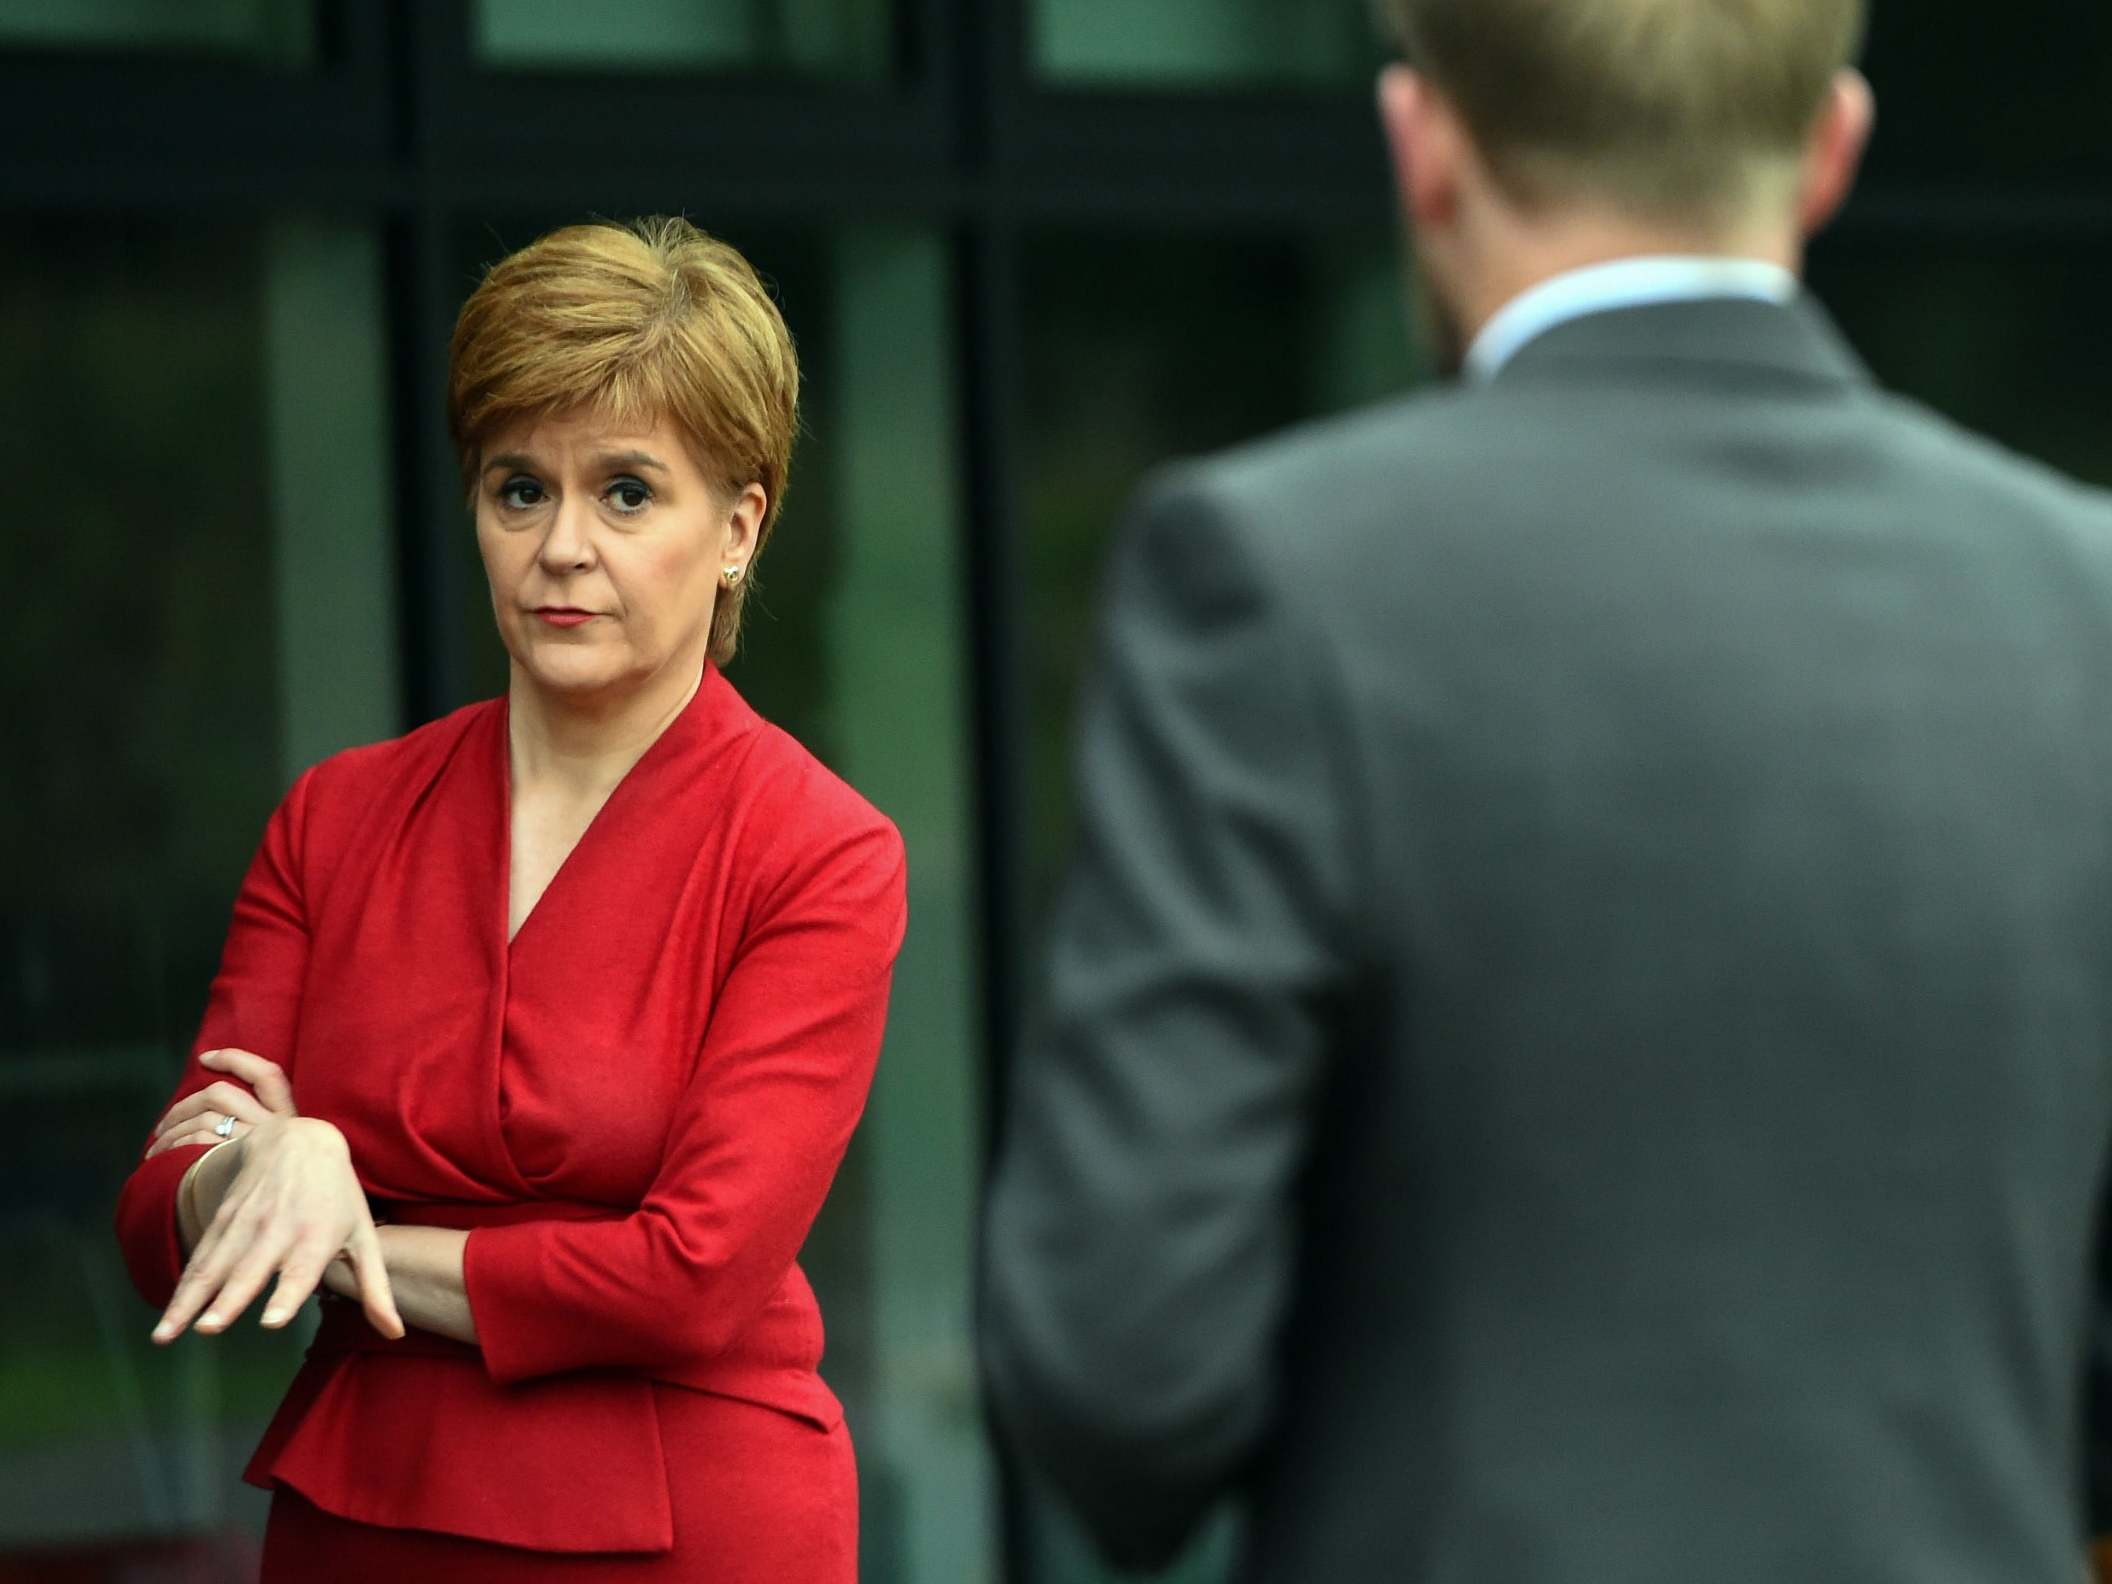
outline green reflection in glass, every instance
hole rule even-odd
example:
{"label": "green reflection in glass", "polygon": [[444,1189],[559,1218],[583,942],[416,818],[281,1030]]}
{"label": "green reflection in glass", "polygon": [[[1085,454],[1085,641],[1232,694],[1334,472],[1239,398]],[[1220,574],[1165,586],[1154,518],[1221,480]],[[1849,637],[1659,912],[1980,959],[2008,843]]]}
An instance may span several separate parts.
{"label": "green reflection in glass", "polygon": [[1871,184],[1928,188],[1991,187],[2010,192],[2048,186],[2096,194],[2112,170],[2112,140],[2105,137],[2107,96],[2112,96],[2112,6],[2084,3],[2035,5],[2023,11],[1974,0],[1916,0],[1910,5],[1873,5],[1865,68],[1878,93],[1879,126],[1871,154]]}
{"label": "green reflection in glass", "polygon": [[990,1484],[969,1333],[969,1259],[979,1166],[973,842],[955,452],[947,252],[937,235],[890,228],[786,233],[733,226],[723,231],[773,284],[801,351],[806,393],[805,425],[783,518],[761,564],[742,651],[728,675],[757,709],[796,736],[899,825],[909,853],[909,929],[895,973],[886,1045],[865,1119],[802,1258],[821,1299],[831,1341],[822,1370],[843,1401],[860,1453],[862,1578],[874,1584],[994,1578]]}
{"label": "green reflection in glass", "polygon": [[0,666],[37,679],[9,702],[10,773],[0,777],[0,821],[24,839],[0,868],[0,1103],[38,1119],[0,1163],[0,1521],[0,1549],[259,1522],[263,1497],[236,1485],[237,1471],[295,1367],[304,1339],[248,1327],[158,1350],[146,1341],[152,1315],[128,1286],[110,1230],[111,1203],[189,1047],[228,922],[229,904],[270,810],[296,768],[325,753],[396,729],[378,247],[366,232],[297,219],[243,227],[93,219],[0,228],[0,384],[36,395],[10,466],[22,499],[38,502],[44,530],[14,541],[19,573],[37,592],[0,634]]}
{"label": "green reflection in glass", "polygon": [[2104,283],[2112,266],[2112,248],[2075,241],[2052,247],[2027,241],[1843,238],[1821,242],[1812,259],[1811,284],[1884,383],[2020,450],[2099,484],[2112,484],[2112,393],[2100,374],[2111,345],[2103,327]]}
{"label": "green reflection in glass", "polygon": [[1370,11],[1351,0],[1203,0],[1183,5],[1134,0],[1032,0],[1031,39],[1036,73],[1064,84],[1180,88],[1356,86],[1375,70],[1381,55]]}
{"label": "green reflection in glass", "polygon": [[[1061,870],[1071,836],[1073,708],[1099,591],[1101,562],[1124,503],[1153,464],[1237,444],[1293,423],[1394,394],[1414,382],[1424,363],[1412,346],[1397,247],[1386,235],[1153,239],[1054,233],[1033,239],[1026,274],[1026,386],[1029,394],[1025,500],[1029,733],[1027,799],[1029,922],[1039,929]],[[1051,1584],[1104,1584],[1108,1577],[1065,1512],[1048,1493],[1030,1489],[1023,1518],[1035,1578]],[[1209,1584],[1227,1577],[1237,1541],[1230,1515],[1220,1514],[1169,1577],[1173,1584]],[[1029,946],[1029,980],[1040,951]]]}
{"label": "green reflection in glass", "polygon": [[910,854],[910,929],[897,967],[887,1046],[864,1128],[870,1175],[875,1354],[863,1447],[894,1503],[866,1546],[864,1577],[877,1583],[994,1578],[990,1483],[970,1337],[970,1256],[980,1159],[974,869],[966,683],[967,642],[955,479],[946,247],[933,234],[880,230],[846,233],[831,250],[838,363],[818,419],[823,444],[834,426],[836,506],[845,529],[839,576],[825,609],[834,734],[846,776],[899,824]]}
{"label": "green reflection in glass", "polygon": [[47,49],[232,54],[287,68],[308,65],[315,57],[314,6],[282,0],[81,0],[0,0],[0,46]]}
{"label": "green reflection in glass", "polygon": [[898,823],[909,852],[910,926],[896,970],[885,1051],[863,1124],[802,1258],[822,1301],[831,1342],[823,1370],[842,1400],[860,1450],[861,1577],[875,1584],[994,1578],[990,1483],[969,1335],[969,1259],[978,1165],[973,843],[955,453],[946,247],[934,234],[889,228],[786,234],[732,227],[725,232],[773,283],[802,355],[806,422],[783,520],[763,560],[742,653],[728,674],[756,708],[799,738]]}
{"label": "green reflection in glass", "polygon": [[1052,233],[1033,239],[1026,271],[1026,585],[1031,592],[1026,649],[1030,715],[1028,901],[1030,922],[1044,914],[1070,838],[1072,711],[1109,536],[1126,499],[1156,462],[1230,446],[1301,420],[1354,406],[1407,387],[1422,365],[1411,345],[1397,245],[1386,235],[1148,239]]}
{"label": "green reflection in glass", "polygon": [[588,7],[573,0],[476,0],[474,44],[478,60],[497,69],[658,73],[719,72],[742,69],[837,78],[881,79],[891,67],[893,0],[602,0]]}

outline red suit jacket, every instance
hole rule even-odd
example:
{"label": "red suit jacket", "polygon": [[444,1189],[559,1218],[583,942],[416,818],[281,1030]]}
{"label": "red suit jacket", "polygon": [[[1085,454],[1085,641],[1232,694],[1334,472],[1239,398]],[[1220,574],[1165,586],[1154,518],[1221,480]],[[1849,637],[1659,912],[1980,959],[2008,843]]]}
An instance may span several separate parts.
{"label": "red suit jacket", "polygon": [[[240,1046],[283,1064],[301,1110],[341,1128],[364,1186],[384,1219],[469,1228],[465,1277],[479,1348],[418,1332],[391,1344],[337,1303],[247,1472],[252,1483],[289,1486],[337,1516],[558,1551],[666,1551],[674,1540],[653,1395],[655,1380],[746,1399],[832,1427],[841,1411],[819,1376],[821,1317],[796,1257],[861,1112],[881,1041],[891,968],[905,926],[904,855],[894,828],[709,669],[693,701],[619,785],[509,945],[506,937],[509,829],[507,708],[502,700],[469,707],[398,740],[341,754],[303,775],[274,815],[244,884],[195,1050]],[[174,1196],[196,1146],[144,1160],[123,1189],[117,1227],[134,1280],[151,1304],[165,1304],[182,1269]],[[177,1098],[214,1079],[192,1059]]]}

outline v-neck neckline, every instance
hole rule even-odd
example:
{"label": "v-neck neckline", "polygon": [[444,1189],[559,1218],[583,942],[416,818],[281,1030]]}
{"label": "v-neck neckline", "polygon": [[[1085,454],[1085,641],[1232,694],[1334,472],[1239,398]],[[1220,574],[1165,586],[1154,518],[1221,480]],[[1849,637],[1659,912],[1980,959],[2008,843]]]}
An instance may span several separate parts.
{"label": "v-neck neckline", "polygon": [[707,662],[692,696],[616,782],[545,882],[533,905],[510,934],[514,844],[513,827],[510,696],[501,698],[498,731],[500,840],[498,919],[502,955],[509,961],[534,923],[547,912],[552,893],[576,866],[581,851],[607,821],[611,808],[655,758],[674,751],[674,741],[689,734],[685,729],[699,713],[716,680],[716,668]]}

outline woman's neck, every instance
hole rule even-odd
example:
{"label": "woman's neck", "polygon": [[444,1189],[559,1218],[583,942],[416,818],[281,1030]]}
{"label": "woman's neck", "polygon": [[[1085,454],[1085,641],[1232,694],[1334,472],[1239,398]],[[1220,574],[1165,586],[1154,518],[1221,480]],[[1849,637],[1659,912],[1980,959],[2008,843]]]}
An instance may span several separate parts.
{"label": "woman's neck", "polygon": [[702,684],[702,663],[694,668],[674,664],[640,688],[621,695],[571,700],[538,687],[518,666],[513,668],[508,693],[509,756],[513,787],[536,785],[552,792],[598,798],[612,789],[686,708]]}

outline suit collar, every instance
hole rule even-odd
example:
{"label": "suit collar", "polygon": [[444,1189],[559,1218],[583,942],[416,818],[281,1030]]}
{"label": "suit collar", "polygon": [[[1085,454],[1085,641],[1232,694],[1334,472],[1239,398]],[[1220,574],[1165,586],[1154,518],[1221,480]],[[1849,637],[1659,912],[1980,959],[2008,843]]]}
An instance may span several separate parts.
{"label": "suit collar", "polygon": [[1625,257],[1559,273],[1516,295],[1483,326],[1466,355],[1467,372],[1472,378],[1489,379],[1524,346],[1565,322],[1616,309],[1668,302],[1728,297],[1785,303],[1800,295],[1798,277],[1778,263],[1754,258],[1680,255],[1646,255]]}
{"label": "suit collar", "polygon": [[1639,378],[1684,371],[1747,372],[1821,384],[1860,386],[1872,383],[1872,376],[1813,297],[1806,293],[1788,304],[1726,298],[1680,301],[1614,309],[1563,322],[1522,347],[1490,383],[1496,389],[1536,382],[1624,372]]}

